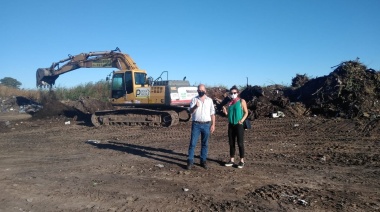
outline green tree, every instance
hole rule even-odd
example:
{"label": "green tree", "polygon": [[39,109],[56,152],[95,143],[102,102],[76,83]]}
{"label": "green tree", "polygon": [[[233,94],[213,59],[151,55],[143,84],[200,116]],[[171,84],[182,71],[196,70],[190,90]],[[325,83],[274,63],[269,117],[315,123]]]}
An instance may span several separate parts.
{"label": "green tree", "polygon": [[2,79],[0,79],[0,84],[5,86],[19,89],[19,88],[22,84],[22,83],[15,79],[10,77],[5,77]]}

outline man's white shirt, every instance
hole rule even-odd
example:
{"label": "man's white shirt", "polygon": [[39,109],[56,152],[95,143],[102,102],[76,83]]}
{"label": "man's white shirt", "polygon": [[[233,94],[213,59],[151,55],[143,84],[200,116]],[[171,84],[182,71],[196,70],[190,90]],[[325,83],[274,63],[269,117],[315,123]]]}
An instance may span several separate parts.
{"label": "man's white shirt", "polygon": [[203,103],[202,101],[201,101],[199,96],[193,98],[190,104],[190,108],[194,107],[197,103],[198,100],[200,103],[200,105],[195,111],[192,115],[192,121],[206,122],[211,121],[211,116],[215,114],[215,110],[213,102],[213,100],[207,96],[206,97]]}

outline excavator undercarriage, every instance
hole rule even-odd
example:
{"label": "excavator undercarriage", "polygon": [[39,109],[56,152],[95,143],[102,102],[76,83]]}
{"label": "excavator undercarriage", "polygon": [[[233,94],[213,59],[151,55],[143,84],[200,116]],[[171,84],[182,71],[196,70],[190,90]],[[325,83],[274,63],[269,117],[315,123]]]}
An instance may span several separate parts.
{"label": "excavator undercarriage", "polygon": [[91,121],[94,126],[107,125],[116,125],[137,126],[163,126],[167,127],[178,124],[179,120],[178,114],[174,111],[168,110],[170,111],[164,111],[152,110],[140,108],[127,108],[123,109],[108,111],[99,111],[94,113],[91,117]]}
{"label": "excavator undercarriage", "polygon": [[161,126],[168,127],[179,124],[180,120],[184,122],[190,120],[190,115],[187,109],[178,107],[171,110],[169,108],[166,110],[157,110],[142,108],[124,108],[113,110],[98,111],[91,115],[91,120],[92,124],[97,127],[103,125],[114,125],[137,126]]}

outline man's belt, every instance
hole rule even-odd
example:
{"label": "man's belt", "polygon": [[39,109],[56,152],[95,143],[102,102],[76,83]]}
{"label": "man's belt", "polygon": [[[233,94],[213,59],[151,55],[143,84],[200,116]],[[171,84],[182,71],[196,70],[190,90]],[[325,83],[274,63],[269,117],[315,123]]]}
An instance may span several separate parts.
{"label": "man's belt", "polygon": [[193,121],[194,123],[203,124],[208,124],[212,121],[204,121],[206,122],[200,121]]}

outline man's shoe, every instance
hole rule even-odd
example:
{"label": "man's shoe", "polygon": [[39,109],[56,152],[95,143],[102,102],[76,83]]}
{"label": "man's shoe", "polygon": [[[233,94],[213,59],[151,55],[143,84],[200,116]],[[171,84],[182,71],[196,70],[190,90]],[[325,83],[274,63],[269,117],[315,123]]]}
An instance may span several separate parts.
{"label": "man's shoe", "polygon": [[234,166],[235,165],[234,162],[230,161],[226,163],[225,162],[225,166],[230,167],[230,166]]}
{"label": "man's shoe", "polygon": [[245,164],[244,162],[239,162],[238,167],[239,168],[243,168]]}
{"label": "man's shoe", "polygon": [[207,163],[205,162],[201,162],[201,167],[202,167],[207,170],[208,168]]}
{"label": "man's shoe", "polygon": [[192,163],[188,163],[186,167],[187,170],[191,170],[193,166],[193,164]]}

